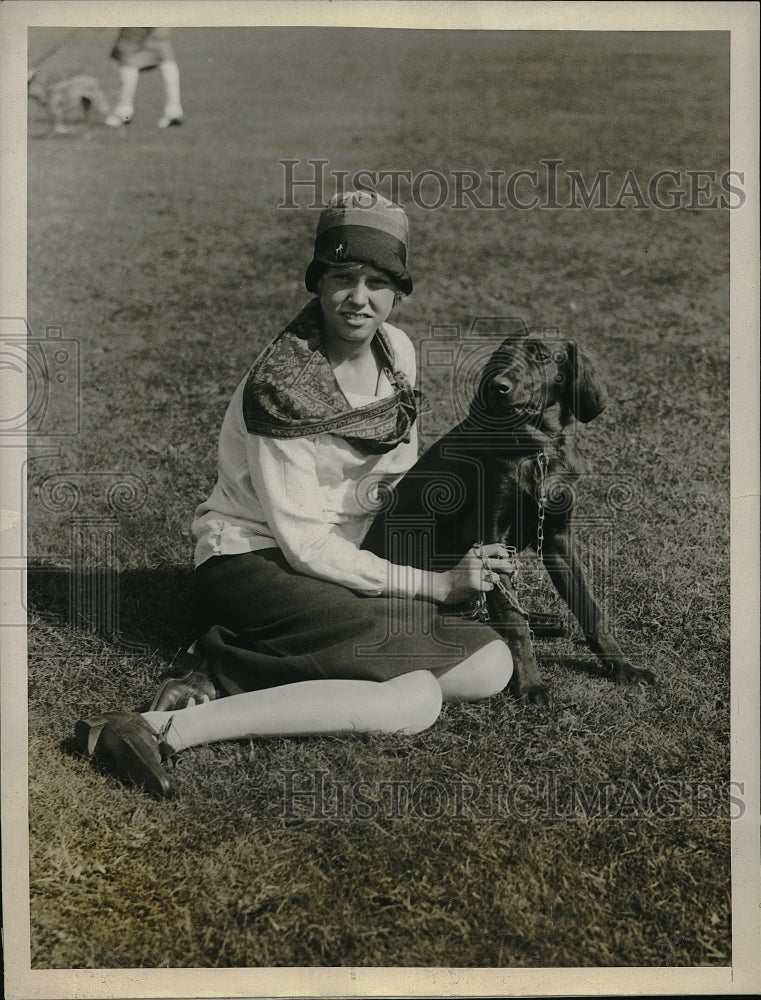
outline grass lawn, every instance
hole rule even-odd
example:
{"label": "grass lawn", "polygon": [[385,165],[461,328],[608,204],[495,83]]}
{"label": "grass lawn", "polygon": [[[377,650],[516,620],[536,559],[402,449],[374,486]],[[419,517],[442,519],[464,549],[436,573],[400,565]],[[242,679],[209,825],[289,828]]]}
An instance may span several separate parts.
{"label": "grass lawn", "polygon": [[[245,741],[188,751],[173,772],[177,796],[159,804],[76,755],[73,721],[99,709],[144,707],[193,632],[189,605],[192,513],[214,482],[217,434],[229,396],[255,355],[307,299],[302,282],[317,212],[283,208],[283,161],[327,160],[329,170],[460,171],[540,171],[542,160],[556,159],[591,183],[597,171],[610,170],[616,192],[630,169],[644,185],[658,171],[728,170],[728,36],[716,33],[654,34],[185,29],[175,31],[186,118],[183,128],[157,131],[162,89],[156,73],[141,79],[134,122],[123,134],[95,125],[90,136],[45,137],[38,111],[31,109],[29,156],[29,322],[36,338],[53,325],[77,345],[81,369],[52,400],[44,432],[52,435],[79,419],[79,433],[50,439],[59,452],[29,462],[29,644],[31,920],[32,968],[373,966],[480,967],[729,966],[731,962],[729,775],[729,211],[643,208],[532,209],[423,208],[402,184],[411,223],[414,294],[394,316],[423,350],[433,327],[452,326],[464,341],[475,317],[515,317],[577,339],[595,355],[609,387],[609,409],[583,432],[590,474],[580,483],[579,529],[619,639],[633,661],[657,671],[655,688],[615,688],[600,676],[573,622],[565,639],[538,643],[554,707],[545,713],[501,695],[479,705],[447,706],[434,728],[414,738],[355,737]],[[435,407],[422,428],[426,442],[454,423],[460,369],[431,366],[420,378]],[[115,97],[108,32],[88,31],[55,56],[96,73]],[[537,610],[557,610],[555,599],[527,553],[525,599]],[[32,60],[55,34],[41,29],[30,41]],[[430,175],[419,196],[433,201],[436,180]]]}

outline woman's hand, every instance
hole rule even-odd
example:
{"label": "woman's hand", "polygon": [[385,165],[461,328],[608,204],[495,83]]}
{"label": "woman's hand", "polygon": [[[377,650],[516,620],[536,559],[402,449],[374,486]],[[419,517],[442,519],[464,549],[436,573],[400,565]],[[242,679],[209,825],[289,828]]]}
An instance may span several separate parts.
{"label": "woman's hand", "polygon": [[[435,574],[436,580],[434,598],[441,604],[457,604],[467,602],[475,593],[492,591],[499,578],[498,573],[499,565],[498,560],[509,558],[509,554],[504,546],[499,543],[491,543],[482,547],[479,545],[469,549],[457,565],[452,570]],[[492,569],[485,568],[481,555],[481,549],[492,564]]]}

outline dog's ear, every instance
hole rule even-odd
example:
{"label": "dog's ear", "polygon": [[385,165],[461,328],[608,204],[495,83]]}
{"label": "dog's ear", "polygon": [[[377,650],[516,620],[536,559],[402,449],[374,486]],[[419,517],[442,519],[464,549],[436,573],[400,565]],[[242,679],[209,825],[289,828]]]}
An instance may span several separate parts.
{"label": "dog's ear", "polygon": [[578,420],[585,423],[590,421],[602,413],[607,404],[607,391],[596,372],[589,356],[573,341],[568,341],[568,357],[572,372],[571,393],[568,401],[572,412]]}

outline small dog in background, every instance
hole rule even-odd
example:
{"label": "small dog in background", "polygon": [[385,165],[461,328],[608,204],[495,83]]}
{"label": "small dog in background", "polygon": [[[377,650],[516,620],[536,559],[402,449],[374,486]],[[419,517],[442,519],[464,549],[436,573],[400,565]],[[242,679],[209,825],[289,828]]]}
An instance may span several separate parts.
{"label": "small dog in background", "polygon": [[28,76],[28,97],[41,105],[47,111],[51,132],[55,134],[67,134],[78,130],[78,126],[67,124],[75,116],[88,126],[92,107],[104,118],[109,112],[109,105],[98,82],[93,76],[85,74],[75,74],[44,80],[33,69]]}

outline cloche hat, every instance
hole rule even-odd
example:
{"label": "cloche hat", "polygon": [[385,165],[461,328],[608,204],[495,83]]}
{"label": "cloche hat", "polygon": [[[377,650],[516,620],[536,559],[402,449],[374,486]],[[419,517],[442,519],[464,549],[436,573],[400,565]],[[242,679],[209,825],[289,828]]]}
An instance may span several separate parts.
{"label": "cloche hat", "polygon": [[335,196],[321,213],[318,223],[313,258],[306,272],[305,283],[308,291],[317,294],[319,280],[328,266],[352,262],[368,264],[388,274],[405,295],[412,291],[412,280],[407,270],[407,254],[409,231],[407,216],[404,209],[375,192],[365,190],[345,192]]}

